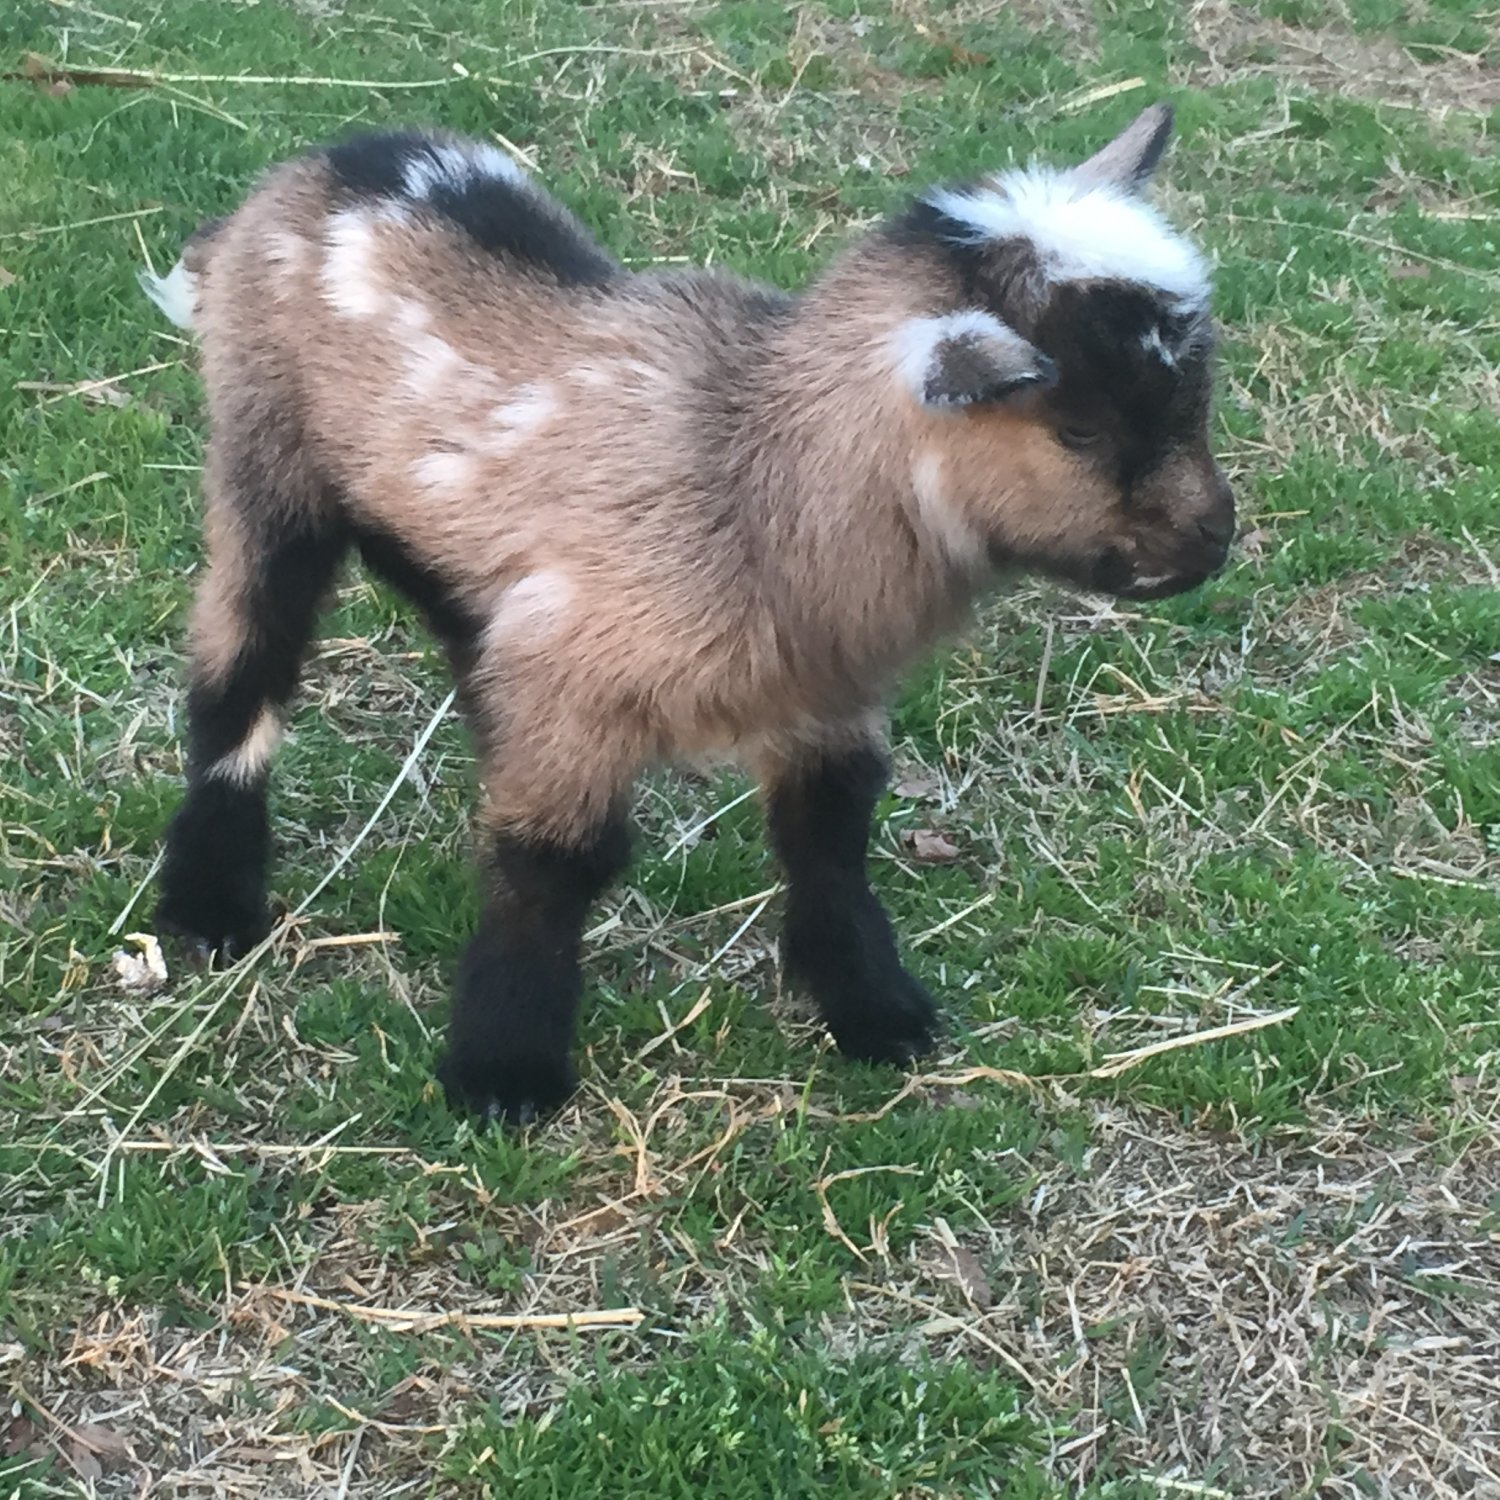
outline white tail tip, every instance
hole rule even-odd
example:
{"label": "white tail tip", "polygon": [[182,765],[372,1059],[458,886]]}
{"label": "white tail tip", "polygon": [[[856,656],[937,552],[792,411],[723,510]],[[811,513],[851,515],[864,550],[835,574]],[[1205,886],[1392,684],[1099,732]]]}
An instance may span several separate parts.
{"label": "white tail tip", "polygon": [[138,279],[145,293],[172,323],[182,329],[192,329],[196,302],[197,278],[179,260],[164,278],[144,269],[138,272]]}

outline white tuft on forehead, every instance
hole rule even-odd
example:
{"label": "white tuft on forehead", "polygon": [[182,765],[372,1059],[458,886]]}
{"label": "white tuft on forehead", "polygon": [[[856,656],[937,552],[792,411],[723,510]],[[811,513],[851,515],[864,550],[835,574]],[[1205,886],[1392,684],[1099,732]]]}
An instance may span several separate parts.
{"label": "white tuft on forehead", "polygon": [[1025,239],[1035,247],[1044,274],[1052,281],[1107,279],[1144,284],[1194,307],[1206,306],[1210,291],[1208,270],[1201,254],[1145,201],[1112,187],[1089,184],[1066,172],[1035,167],[1001,173],[972,189],[937,189],[926,196],[929,204],[965,228],[965,238],[973,242]]}
{"label": "white tuft on forehead", "polygon": [[529,183],[528,175],[512,158],[498,148],[487,143],[470,143],[430,142],[404,165],[403,182],[406,194],[413,199],[425,199],[441,187],[457,192],[485,178],[520,186]]}

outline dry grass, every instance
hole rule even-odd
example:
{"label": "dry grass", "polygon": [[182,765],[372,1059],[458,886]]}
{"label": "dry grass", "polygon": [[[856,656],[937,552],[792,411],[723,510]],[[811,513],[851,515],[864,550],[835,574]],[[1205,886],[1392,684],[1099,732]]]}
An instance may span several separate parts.
{"label": "dry grass", "polygon": [[1474,1137],[1455,1157],[1448,1141],[1382,1142],[1379,1127],[1335,1119],[1297,1142],[1256,1148],[1115,1108],[1094,1111],[1095,1139],[1081,1169],[1044,1172],[1022,1215],[964,1243],[993,1273],[995,1305],[982,1317],[983,1330],[1026,1367],[1044,1408],[1074,1410],[1081,1435],[1058,1454],[1059,1472],[1085,1479],[1102,1455],[1139,1472],[1212,1482],[1239,1497],[1421,1495],[1437,1500],[1500,1495],[1500,1224],[1500,1156],[1493,1115],[1464,1122]]}
{"label": "dry grass", "polygon": [[1500,74],[1493,47],[1475,54],[1438,46],[1412,48],[1383,33],[1360,33],[1344,25],[1296,26],[1227,0],[1195,0],[1189,10],[1190,35],[1204,60],[1188,72],[1194,82],[1211,85],[1257,77],[1271,78],[1279,85],[1309,94],[1330,94],[1409,107],[1437,117],[1450,110],[1483,115],[1500,102]]}
{"label": "dry grass", "polygon": [[[846,1312],[824,1320],[830,1349],[998,1362],[1025,1380],[1038,1418],[1069,1412],[1078,1435],[1058,1445],[1049,1461],[1060,1484],[1082,1484],[1099,1463],[1156,1478],[1163,1492],[1243,1497],[1407,1495],[1443,1500],[1500,1495],[1500,1217],[1500,1163],[1493,1091],[1475,1086],[1489,1113],[1466,1108],[1452,1135],[1391,1140],[1375,1123],[1328,1117],[1308,1133],[1258,1146],[1116,1105],[1091,1106],[1092,1141],[1080,1158],[1032,1157],[1033,1184],[1024,1202],[983,1233],[955,1233],[940,1219],[911,1251],[894,1255],[878,1224],[841,1226],[826,1202],[839,1173],[814,1185],[825,1206],[825,1226],[861,1263],[845,1276]],[[338,1203],[320,1217],[296,1287],[230,1286],[196,1333],[172,1326],[157,1314],[119,1304],[59,1333],[49,1359],[0,1349],[8,1378],[40,1422],[13,1415],[0,1444],[53,1450],[100,1495],[400,1495],[392,1476],[427,1473],[479,1392],[515,1414],[550,1405],[569,1336],[506,1326],[438,1254],[427,1265],[392,1267],[367,1241],[378,1204]],[[534,1268],[524,1302],[535,1311],[598,1301],[600,1272],[625,1249],[662,1257],[684,1248],[667,1203],[745,1132],[790,1108],[790,1089],[726,1080],[715,1090],[663,1084],[644,1118],[631,1117],[614,1172],[578,1199],[501,1211],[507,1233],[531,1244]],[[740,1219],[724,1227],[717,1270],[682,1263],[646,1338],[611,1344],[611,1360],[652,1361],[670,1351],[675,1326],[755,1279],[777,1248]],[[360,1395],[371,1348],[360,1330],[371,1310],[412,1348],[408,1374],[371,1406]],[[706,1109],[720,1125],[707,1146],[675,1156],[681,1140],[698,1140]],[[306,1430],[308,1403],[325,1411],[323,1430]],[[967,1095],[945,1091],[944,1107],[964,1109]]]}
{"label": "dry grass", "polygon": [[[254,47],[152,54],[133,39],[144,23],[55,0],[133,78],[92,128],[136,172],[129,202],[155,205],[166,171],[127,129],[136,116],[192,90],[217,128],[313,136],[380,113],[379,80],[401,74],[410,115],[463,107],[520,135],[543,174],[627,203],[641,256],[766,261],[792,275],[948,135],[1015,145],[1183,69],[1201,114],[1170,209],[1211,237],[1233,283],[1287,257],[1229,330],[1229,457],[1247,507],[1237,567],[1201,615],[1110,606],[1027,586],[994,605],[907,727],[901,780],[878,853],[911,946],[959,1020],[949,1053],[909,1082],[850,1077],[776,992],[773,874],[737,848],[735,788],[666,775],[642,788],[643,864],[596,914],[584,1095],[521,1148],[474,1141],[420,1088],[441,1006],[468,806],[468,748],[445,722],[391,805],[376,803],[444,691],[407,621],[354,581],[311,672],[277,787],[282,890],[324,892],[233,984],[176,973],[123,989],[109,955],[143,921],[161,788],[177,774],[175,636],[191,520],[160,505],[161,476],[194,455],[174,424],[196,420],[158,339],[117,304],[160,207],[115,212],[105,184],[0,238],[24,285],[51,289],[12,373],[27,419],[78,460],[26,489],[26,523],[58,522],[0,637],[3,838],[18,877],[0,893],[0,981],[25,999],[0,1034],[0,1075],[17,1081],[0,1229],[58,1275],[20,1271],[26,1326],[0,1332],[0,1456],[49,1455],[53,1472],[14,1481],[36,1495],[316,1497],[482,1492],[479,1476],[434,1479],[488,1412],[500,1431],[547,1429],[581,1381],[708,1365],[705,1329],[773,1299],[819,1354],[999,1367],[1026,1390],[1058,1493],[1121,1482],[1169,1496],[1500,1497],[1500,1158],[1493,1026],[1466,963],[1500,951],[1482,894],[1500,887],[1500,826],[1447,795],[1456,767],[1497,744],[1500,667],[1468,646],[1500,556],[1479,506],[1425,504],[1477,474],[1435,415],[1485,415],[1500,401],[1490,324],[1391,289],[1500,286],[1495,269],[1395,221],[1412,204],[1432,223],[1485,223],[1493,195],[1402,162],[1449,115],[1469,132],[1498,99],[1492,54],[1448,55],[1336,25],[1300,28],[1213,0],[1185,11],[1192,46],[1147,64],[1117,5],[986,0],[722,17],[701,0],[608,0],[592,10],[609,42],[581,40],[538,6],[511,33],[402,6],[312,4],[333,54],[260,72]],[[1241,125],[1267,78],[1285,94],[1399,104],[1399,125],[1369,124],[1389,161],[1340,223],[1298,227],[1298,244],[1342,257],[1324,276],[1303,277],[1268,205],[1246,197],[1300,150],[1279,102],[1247,136]],[[112,1207],[156,1218],[154,1262],[123,1286],[117,1243],[72,1249]],[[1328,499],[1348,472],[1402,476],[1409,525]],[[1344,942],[1402,991],[1384,1010],[1313,949]],[[1008,25],[1045,34],[1012,98]],[[1332,869],[1321,928],[1292,884]],[[87,605],[120,600],[109,659]],[[1300,549],[1331,534],[1350,555],[1303,564]],[[220,165],[204,156],[183,191],[207,194]],[[20,259],[39,236],[81,258]],[[1457,626],[1419,607],[1451,593]],[[188,1193],[214,1224],[172,1217]],[[246,1182],[264,1218],[235,1217]],[[191,1275],[162,1270],[209,1243]],[[1267,900],[1257,864],[1285,881]]]}

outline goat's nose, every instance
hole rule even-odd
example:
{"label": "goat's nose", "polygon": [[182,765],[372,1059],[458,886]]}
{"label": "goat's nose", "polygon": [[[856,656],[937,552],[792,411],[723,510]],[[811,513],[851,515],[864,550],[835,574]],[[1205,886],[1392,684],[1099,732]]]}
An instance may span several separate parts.
{"label": "goat's nose", "polygon": [[1203,539],[1217,546],[1226,546],[1232,541],[1235,530],[1235,522],[1232,513],[1227,516],[1216,514],[1199,519],[1197,523],[1198,530]]}
{"label": "goat's nose", "polygon": [[1215,471],[1212,479],[1210,504],[1197,520],[1198,530],[1203,539],[1217,546],[1227,547],[1233,539],[1236,529],[1236,515],[1233,492],[1223,474]]}

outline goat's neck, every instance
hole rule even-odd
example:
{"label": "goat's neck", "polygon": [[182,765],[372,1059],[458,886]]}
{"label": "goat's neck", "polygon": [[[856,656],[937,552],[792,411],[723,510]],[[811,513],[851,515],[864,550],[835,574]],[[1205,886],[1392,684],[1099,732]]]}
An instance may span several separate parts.
{"label": "goat's neck", "polygon": [[841,286],[813,289],[781,328],[755,386],[750,416],[758,442],[757,478],[766,502],[769,572],[780,584],[775,600],[833,669],[882,690],[893,674],[961,620],[983,579],[973,567],[958,566],[922,522],[916,498],[918,443],[915,414],[890,365],[889,340],[897,319],[891,312],[876,308],[852,317]]}

